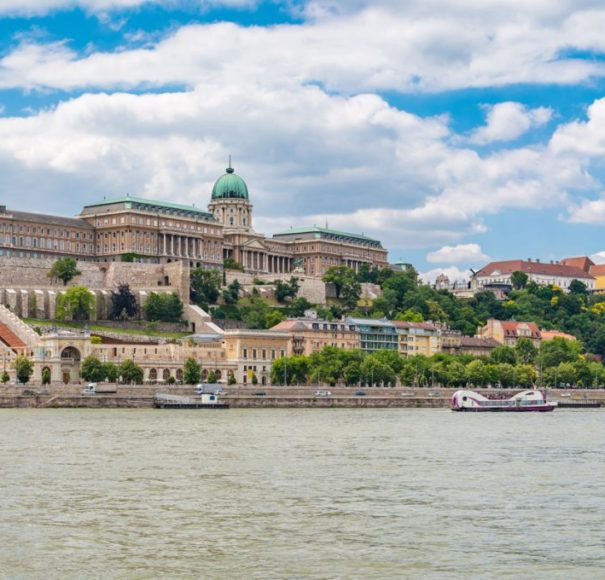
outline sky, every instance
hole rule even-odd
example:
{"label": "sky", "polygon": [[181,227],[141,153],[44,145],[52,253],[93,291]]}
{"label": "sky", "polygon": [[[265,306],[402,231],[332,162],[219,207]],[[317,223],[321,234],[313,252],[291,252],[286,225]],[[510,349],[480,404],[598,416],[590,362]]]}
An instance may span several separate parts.
{"label": "sky", "polygon": [[547,260],[587,254],[605,262],[605,34],[605,3],[597,0],[273,0],[0,0],[0,202],[9,208],[75,216],[85,204],[127,194],[206,207],[215,180],[223,173],[231,154],[235,170],[247,183],[254,208],[254,229],[270,235],[293,226],[317,225],[364,234],[382,240],[391,261],[412,262],[429,281],[442,271],[457,279],[495,259],[536,258]]}

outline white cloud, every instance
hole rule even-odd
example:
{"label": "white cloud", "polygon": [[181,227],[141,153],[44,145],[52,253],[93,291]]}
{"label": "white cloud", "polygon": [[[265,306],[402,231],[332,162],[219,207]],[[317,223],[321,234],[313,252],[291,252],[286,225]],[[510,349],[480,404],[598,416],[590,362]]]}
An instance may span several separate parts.
{"label": "white cloud", "polygon": [[597,100],[587,109],[587,121],[577,120],[563,125],[558,128],[551,139],[550,147],[556,154],[576,154],[588,157],[601,157],[605,152],[605,97]]}
{"label": "white cloud", "polygon": [[464,286],[469,279],[470,275],[470,270],[461,270],[454,266],[445,268],[437,268],[424,272],[419,273],[420,278],[424,283],[434,284],[438,276],[442,274],[446,275],[449,279],[451,284],[456,283],[457,286]]}
{"label": "white cloud", "polygon": [[222,6],[237,8],[250,8],[258,4],[260,0],[125,0],[0,0],[0,14],[33,16],[42,15],[57,10],[78,7],[90,13],[98,13],[103,14],[109,11],[117,11],[147,5],[161,5],[171,8],[185,7],[190,10],[196,6],[202,10],[207,7]]}
{"label": "white cloud", "polygon": [[520,103],[514,102],[503,102],[495,105],[486,107],[487,111],[486,125],[475,130],[470,137],[470,143],[483,145],[499,141],[510,141],[518,138],[529,130],[545,124],[551,119],[553,111],[546,107],[541,107],[529,109]]}
{"label": "white cloud", "polygon": [[[127,87],[210,84],[226,85],[236,80],[271,87],[318,83],[330,90],[349,94],[368,91],[434,91],[473,87],[502,86],[517,82],[571,84],[605,74],[605,66],[599,61],[565,57],[570,49],[605,51],[605,38],[601,33],[605,24],[605,8],[596,2],[585,2],[573,8],[569,2],[550,8],[541,1],[539,10],[532,7],[506,12],[491,1],[488,9],[473,2],[464,8],[463,3],[442,0],[425,3],[411,2],[385,3],[356,12],[325,16],[298,24],[286,24],[268,27],[245,27],[224,23],[185,26],[150,47],[80,55],[61,45],[20,44],[0,60],[0,87],[79,89],[90,87],[110,89]],[[105,0],[90,2],[90,8],[104,6]],[[125,4],[139,0],[120,0]]]}
{"label": "white cloud", "polygon": [[568,220],[572,223],[579,223],[596,225],[605,223],[605,193],[602,193],[598,199],[592,200],[583,199],[579,203],[573,204],[568,208],[569,213]]}
{"label": "white cloud", "polygon": [[489,260],[489,257],[483,253],[479,244],[471,243],[469,244],[459,244],[455,246],[444,246],[436,251],[430,252],[427,256],[427,261],[431,263],[449,263],[447,264],[474,262],[483,262]]}
{"label": "white cloud", "polygon": [[591,255],[590,258],[595,264],[605,264],[605,251],[601,251]]}
{"label": "white cloud", "polygon": [[445,119],[419,117],[390,107],[382,98],[372,95],[346,97],[331,95],[313,86],[272,89],[253,85],[201,85],[190,91],[156,94],[86,94],[62,103],[58,107],[22,118],[0,117],[0,196],[9,207],[22,207],[23,191],[39,211],[75,213],[86,203],[126,193],[206,206],[214,179],[221,173],[229,153],[233,153],[235,169],[247,180],[255,208],[255,222],[259,232],[272,232],[303,224],[324,224],[327,218],[332,228],[363,233],[381,240],[388,246],[417,248],[459,244],[464,237],[484,232],[483,216],[509,208],[540,208],[568,204],[568,190],[593,185],[582,162],[574,155],[557,156],[549,147],[519,148],[482,156],[471,150],[457,146]]}

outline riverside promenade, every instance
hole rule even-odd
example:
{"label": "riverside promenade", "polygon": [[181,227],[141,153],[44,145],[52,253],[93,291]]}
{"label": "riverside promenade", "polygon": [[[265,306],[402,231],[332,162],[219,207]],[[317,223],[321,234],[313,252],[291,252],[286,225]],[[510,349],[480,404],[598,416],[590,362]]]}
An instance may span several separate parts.
{"label": "riverside promenade", "polygon": [[[221,401],[228,402],[231,408],[356,408],[360,407],[379,408],[447,408],[455,388],[409,388],[293,386],[287,387],[251,386],[225,386],[225,394],[220,396]],[[132,385],[118,385],[116,393],[102,393],[84,396],[81,392],[85,385],[75,384],[40,387],[0,386],[0,408],[152,408],[155,394],[160,393],[189,396],[195,396],[193,386]],[[605,390],[575,390],[548,390],[548,399],[561,402],[584,401],[599,401],[605,405]],[[476,389],[487,397],[509,397],[523,389]],[[317,395],[316,391],[323,391],[324,395]]]}

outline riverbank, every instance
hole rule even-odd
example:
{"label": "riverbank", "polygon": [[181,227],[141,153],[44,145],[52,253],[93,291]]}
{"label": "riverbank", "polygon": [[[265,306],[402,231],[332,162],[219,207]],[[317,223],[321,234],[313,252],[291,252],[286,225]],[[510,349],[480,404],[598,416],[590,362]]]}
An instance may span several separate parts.
{"label": "riverbank", "polygon": [[[447,408],[455,389],[441,388],[376,388],[324,387],[310,386],[294,387],[230,386],[220,399],[235,408]],[[83,384],[50,386],[45,388],[17,387],[13,386],[0,388],[0,408],[152,408],[154,396],[158,393],[193,396],[193,388],[189,386],[129,385],[117,385],[115,393],[102,393],[91,395],[82,395]],[[598,401],[605,405],[605,390],[548,390],[548,399],[562,402],[585,401]],[[519,390],[479,389],[481,393],[489,397],[508,397]],[[316,391],[323,391],[324,395],[316,395]]]}

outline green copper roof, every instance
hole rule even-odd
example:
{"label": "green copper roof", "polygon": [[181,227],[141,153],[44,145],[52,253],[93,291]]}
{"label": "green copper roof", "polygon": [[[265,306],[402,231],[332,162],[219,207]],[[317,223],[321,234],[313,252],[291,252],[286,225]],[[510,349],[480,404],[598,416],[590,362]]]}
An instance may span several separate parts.
{"label": "green copper roof", "polygon": [[303,227],[295,228],[274,234],[274,237],[277,237],[295,235],[312,234],[314,238],[335,239],[348,239],[363,242],[374,246],[381,247],[381,242],[363,235],[313,226],[311,227]]}
{"label": "green copper roof", "polygon": [[226,173],[215,182],[212,192],[212,199],[243,199],[247,200],[249,199],[247,186],[243,179],[234,173],[234,170],[229,162],[229,166],[226,170]]}
{"label": "green copper roof", "polygon": [[193,206],[164,202],[126,195],[128,196],[105,199],[100,202],[86,205],[84,209],[100,207],[108,205],[120,204],[124,204],[126,209],[135,209],[151,211],[159,211],[162,213],[177,215],[186,215],[192,217],[214,220],[212,214]]}

